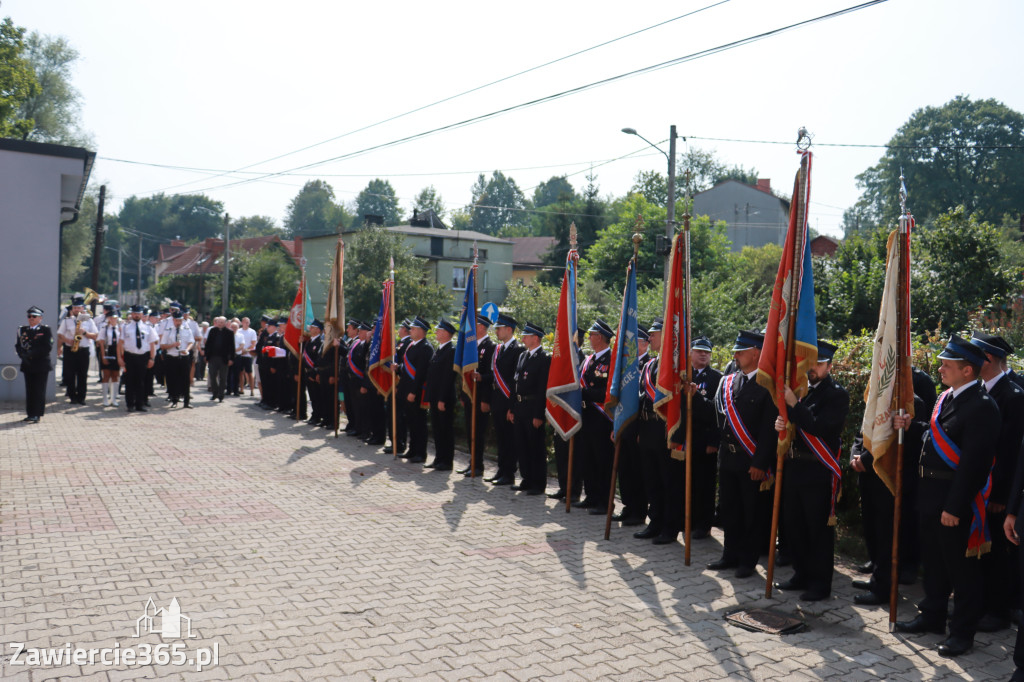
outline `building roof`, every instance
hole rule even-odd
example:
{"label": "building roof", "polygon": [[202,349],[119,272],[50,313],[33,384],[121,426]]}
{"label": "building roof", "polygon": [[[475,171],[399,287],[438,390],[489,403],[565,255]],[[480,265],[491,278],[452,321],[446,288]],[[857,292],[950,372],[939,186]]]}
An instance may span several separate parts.
{"label": "building roof", "polygon": [[767,194],[777,199],[784,206],[787,211],[789,210],[790,202],[785,199],[772,194],[769,181],[765,181],[759,180],[759,185],[752,185],[733,179],[727,179],[716,184],[712,187],[708,189],[694,194],[695,198],[712,192],[725,191],[732,189],[748,190]]}
{"label": "building roof", "polygon": [[825,235],[819,235],[810,241],[810,248],[812,256],[833,256],[840,242]]}
{"label": "building roof", "polygon": [[[176,276],[213,273],[222,271],[223,265],[220,261],[224,248],[224,239],[208,238],[202,242],[183,247],[180,243],[165,244],[160,246],[158,265],[165,264],[159,271],[159,276]],[[279,244],[296,262],[301,253],[296,253],[296,241],[282,240],[275,235],[229,240],[232,253],[243,251],[247,253],[255,253],[275,243]]]}
{"label": "building roof", "polygon": [[84,195],[95,159],[96,153],[83,148],[47,143],[36,142],[6,138],[0,138],[0,150],[22,153],[77,159],[82,160],[84,165],[82,178],[77,189],[77,195],[73,205],[62,205],[62,212],[70,212],[77,214],[80,209]]}
{"label": "building roof", "polygon": [[543,257],[557,241],[555,237],[544,236],[542,237],[521,237],[509,239],[513,244],[512,263],[517,266],[539,266],[543,264]]}
{"label": "building roof", "polygon": [[[382,228],[388,231],[407,235],[467,241],[475,241],[483,243],[506,244],[513,244],[512,240],[499,238],[495,236],[468,230],[456,230],[422,227],[416,227],[408,225],[399,225]],[[345,230],[341,236],[356,234],[364,230],[362,228]],[[338,237],[334,233],[304,238],[307,240],[325,237]]]}

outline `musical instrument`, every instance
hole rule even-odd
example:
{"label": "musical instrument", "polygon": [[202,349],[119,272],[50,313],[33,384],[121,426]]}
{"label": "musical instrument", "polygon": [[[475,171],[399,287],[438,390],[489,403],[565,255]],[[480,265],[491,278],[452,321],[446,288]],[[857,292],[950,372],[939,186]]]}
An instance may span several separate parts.
{"label": "musical instrument", "polygon": [[84,290],[85,292],[84,305],[88,306],[94,301],[99,301],[100,296],[97,292],[86,286]]}
{"label": "musical instrument", "polygon": [[84,321],[88,321],[92,316],[88,311],[84,311],[77,316],[74,337],[74,341],[71,348],[72,352],[77,352],[79,349],[80,343],[83,337],[81,331],[81,327]]}

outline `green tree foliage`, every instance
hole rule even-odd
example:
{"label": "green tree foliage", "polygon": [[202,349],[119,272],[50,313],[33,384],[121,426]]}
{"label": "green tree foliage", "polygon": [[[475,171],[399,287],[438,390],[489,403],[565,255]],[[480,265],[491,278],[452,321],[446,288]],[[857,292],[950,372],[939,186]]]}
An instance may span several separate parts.
{"label": "green tree foliage", "polygon": [[473,187],[473,198],[472,217],[470,229],[486,234],[497,235],[504,226],[528,226],[530,221],[529,215],[525,209],[528,207],[524,194],[513,179],[496,170],[486,182],[482,173]]}
{"label": "green tree foliage", "polygon": [[[721,182],[731,179],[750,184],[756,184],[758,175],[756,169],[746,169],[740,166],[729,166],[718,160],[714,153],[696,148],[691,148],[680,161],[676,170],[676,200],[691,196],[708,189]],[[668,186],[667,177],[656,171],[639,171],[630,192],[643,194],[649,201],[658,205],[667,205]]]}
{"label": "green tree foliage", "polygon": [[877,326],[885,276],[888,230],[878,229],[871,232],[864,231],[853,234],[841,242],[832,258],[814,258],[813,269],[819,333],[830,338],[840,338],[850,332],[857,333],[864,329],[874,330]]}
{"label": "green tree foliage", "polygon": [[[125,200],[118,214],[118,223],[121,227],[143,233],[143,243],[142,256],[144,260],[151,260],[157,257],[160,244],[176,239],[192,242],[223,235],[223,204],[202,195],[171,195],[157,194],[149,197],[140,198],[133,196]],[[137,257],[137,242],[130,253]],[[129,237],[128,242],[134,241]]]}
{"label": "green tree foliage", "polygon": [[578,250],[582,256],[595,244],[597,237],[613,219],[610,213],[610,202],[601,197],[599,187],[596,183],[596,176],[590,174],[586,176],[587,184],[580,197],[567,206],[559,205],[561,215],[545,216],[546,225],[550,226],[552,232],[542,232],[538,234],[550,234],[556,237],[556,243],[544,257],[544,263],[551,268],[540,273],[539,278],[541,282],[549,284],[560,284],[561,274],[569,248],[570,224],[575,223],[577,228]]}
{"label": "green tree foliage", "polygon": [[284,228],[289,238],[319,235],[339,232],[339,224],[349,225],[349,217],[343,207],[335,202],[335,193],[330,184],[318,179],[307,182],[288,205],[284,222]]}
{"label": "green tree foliage", "polygon": [[558,204],[574,201],[577,197],[574,189],[571,183],[567,180],[566,176],[553,176],[548,181],[543,181],[535,188],[533,196],[533,204],[535,208],[542,208],[554,204]]}
{"label": "green tree foliage", "polygon": [[365,189],[360,192],[356,199],[356,221],[361,224],[366,215],[383,216],[384,226],[393,226],[401,224],[403,217],[403,213],[394,189],[389,181],[378,178],[370,181]]}
{"label": "green tree foliage", "polygon": [[1000,250],[1000,232],[990,224],[982,221],[979,214],[969,214],[964,207],[958,207],[917,232],[912,249],[914,256],[912,268],[912,309],[915,319],[915,329],[919,331],[940,328],[945,332],[964,329],[972,312],[997,305],[1009,296],[1019,295],[1022,284],[1021,269],[1007,265]]}
{"label": "green tree foliage", "polygon": [[444,285],[432,282],[426,261],[413,255],[411,248],[407,246],[402,235],[387,231],[377,226],[368,226],[357,234],[351,245],[346,245],[345,282],[346,314],[370,320],[378,313],[380,303],[382,284],[389,275],[389,257],[394,256],[396,281],[395,296],[396,320],[418,314],[432,320],[450,311],[452,304],[451,293]]}
{"label": "green tree foliage", "polygon": [[448,223],[451,230],[467,230],[471,229],[470,225],[472,220],[471,212],[466,209],[461,208],[452,210],[448,217]]}
{"label": "green tree foliage", "polygon": [[273,218],[266,216],[254,215],[233,220],[231,226],[231,240],[274,235],[285,238],[285,234],[276,224]]}
{"label": "green tree foliage", "polygon": [[922,223],[962,204],[968,214],[977,213],[980,220],[997,224],[1006,213],[1019,218],[1024,211],[1024,156],[1019,149],[1024,143],[1024,115],[993,99],[972,100],[964,96],[959,96],[939,107],[927,107],[917,110],[889,141],[890,147],[879,162],[856,178],[863,191],[851,218],[862,218],[865,226],[881,225],[890,229],[895,226],[900,210],[898,195],[901,170],[909,193],[909,207]]}
{"label": "green tree foliage", "polygon": [[25,29],[14,25],[10,17],[6,17],[0,25],[0,137],[23,138],[29,134],[34,126],[33,119],[22,117],[21,112],[24,103],[39,92],[39,86],[26,53]]}
{"label": "green tree foliage", "polygon": [[95,241],[95,228],[97,213],[98,190],[94,187],[90,187],[83,199],[77,221],[63,228],[61,234],[61,262],[60,271],[61,291],[72,289],[80,291],[91,283],[91,267]]}
{"label": "green tree foliage", "polygon": [[417,195],[414,200],[412,208],[413,212],[422,212],[428,210],[432,210],[438,217],[443,219],[447,211],[443,200],[433,185],[429,185],[421,190]]}
{"label": "green tree foliage", "polygon": [[547,181],[541,182],[534,191],[532,204],[536,210],[532,213],[529,230],[523,230],[521,236],[553,236],[559,234],[568,234],[569,226],[582,208],[580,198],[576,194],[572,186],[564,176],[554,176]]}
{"label": "green tree foliage", "polygon": [[291,307],[301,276],[301,271],[293,259],[280,248],[268,248],[252,253],[241,253],[232,258],[230,299],[231,307],[238,315],[246,315],[254,319],[267,310],[280,311]]}
{"label": "green tree foliage", "polygon": [[692,327],[694,335],[705,334],[718,346],[733,342],[739,329],[761,329],[766,322],[769,310],[772,290],[782,253],[781,247],[771,244],[758,248],[745,247],[740,253],[729,253],[723,266],[693,279],[691,292],[692,308]]}
{"label": "green tree foliage", "polygon": [[81,105],[81,94],[72,84],[72,70],[79,57],[78,51],[63,37],[50,37],[33,32],[26,42],[26,56],[32,68],[39,86],[38,92],[23,101],[18,114],[20,118],[33,121],[33,127],[24,138],[29,140],[84,147],[92,146],[91,137],[82,131],[79,125]]}

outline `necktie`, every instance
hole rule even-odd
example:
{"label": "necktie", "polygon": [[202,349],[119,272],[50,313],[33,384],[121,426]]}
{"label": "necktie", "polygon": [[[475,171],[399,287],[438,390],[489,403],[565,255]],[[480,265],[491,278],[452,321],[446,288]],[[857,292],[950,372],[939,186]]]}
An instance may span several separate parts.
{"label": "necktie", "polygon": [[747,377],[746,375],[741,373],[736,381],[736,395],[740,392],[745,384]]}
{"label": "necktie", "polygon": [[140,353],[142,349],[142,341],[140,327],[140,323],[136,321],[135,326],[135,334],[137,346]]}

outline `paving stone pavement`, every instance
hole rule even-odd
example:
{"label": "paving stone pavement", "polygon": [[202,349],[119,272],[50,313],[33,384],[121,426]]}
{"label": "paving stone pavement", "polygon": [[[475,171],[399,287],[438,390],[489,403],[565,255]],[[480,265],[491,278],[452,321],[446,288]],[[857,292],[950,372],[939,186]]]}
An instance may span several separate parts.
{"label": "paving stone pavement", "polygon": [[[102,407],[93,383],[88,407],[52,405],[40,425],[22,425],[19,405],[0,407],[0,646],[0,678],[37,681],[54,679],[457,680],[843,679],[856,680],[1008,679],[1015,633],[981,634],[972,653],[952,661],[936,655],[937,636],[889,636],[885,609],[854,607],[849,566],[838,567],[831,601],[802,605],[791,593],[764,600],[764,572],[746,581],[702,570],[721,551],[721,535],[694,544],[691,567],[684,566],[682,544],[658,547],[631,537],[631,529],[613,527],[611,541],[602,541],[604,518],[565,510],[555,502],[397,461],[371,447],[256,409],[253,397],[212,403],[199,383],[195,410],[170,410],[158,396],[146,415]],[[187,660],[216,645],[218,662],[197,673],[195,666],[103,664],[17,665],[11,642],[30,648],[106,648],[142,650],[162,643],[159,634],[135,631],[149,598],[162,608],[176,598],[196,637],[175,640]],[[807,619],[808,631],[782,637],[750,633],[725,623],[726,611],[763,604]],[[911,617],[918,589],[905,592],[902,616]]]}

